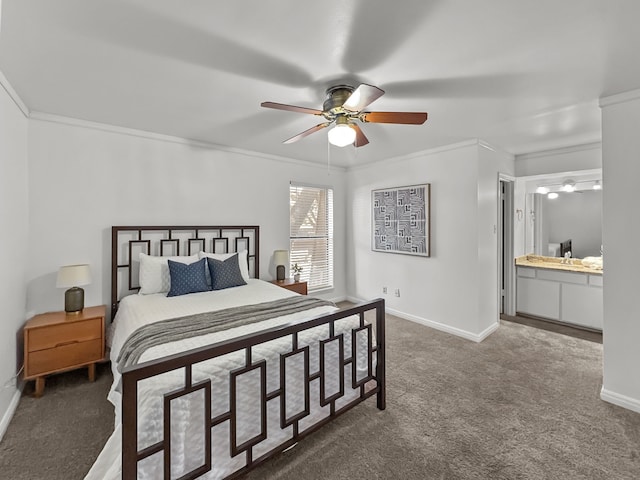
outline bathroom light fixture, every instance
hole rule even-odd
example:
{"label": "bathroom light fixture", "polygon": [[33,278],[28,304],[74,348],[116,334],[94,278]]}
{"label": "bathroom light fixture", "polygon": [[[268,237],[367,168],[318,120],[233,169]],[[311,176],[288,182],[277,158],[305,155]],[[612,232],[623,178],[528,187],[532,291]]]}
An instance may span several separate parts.
{"label": "bathroom light fixture", "polygon": [[539,186],[538,188],[537,186],[536,193],[542,194],[546,194],[549,193],[549,188],[544,186]]}
{"label": "bathroom light fixture", "polygon": [[593,186],[592,187],[593,190],[602,190],[602,186],[599,180],[596,180]]}
{"label": "bathroom light fixture", "polygon": [[354,143],[356,136],[356,132],[348,123],[348,119],[340,116],[337,120],[337,124],[328,132],[328,139],[331,144],[339,147],[343,147]]}
{"label": "bathroom light fixture", "polygon": [[562,191],[570,193],[575,191],[576,189],[575,182],[572,180],[567,180],[563,182],[562,187]]}
{"label": "bathroom light fixture", "polygon": [[559,195],[555,192],[552,192],[547,195],[547,198],[553,200],[553,199],[557,199]]}

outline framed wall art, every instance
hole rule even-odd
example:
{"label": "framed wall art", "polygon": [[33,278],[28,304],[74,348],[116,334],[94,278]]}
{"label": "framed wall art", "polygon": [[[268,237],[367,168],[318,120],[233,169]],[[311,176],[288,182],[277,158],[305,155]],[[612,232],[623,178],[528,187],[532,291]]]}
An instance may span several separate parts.
{"label": "framed wall art", "polygon": [[373,228],[372,247],[373,251],[430,257],[430,184],[416,185],[392,188],[372,190],[372,224]]}

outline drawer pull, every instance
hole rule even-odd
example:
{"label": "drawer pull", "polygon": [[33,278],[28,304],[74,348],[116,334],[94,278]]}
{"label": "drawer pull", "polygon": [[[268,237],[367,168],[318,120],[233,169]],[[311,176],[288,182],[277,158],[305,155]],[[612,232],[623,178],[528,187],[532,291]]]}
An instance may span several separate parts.
{"label": "drawer pull", "polygon": [[71,340],[73,341],[63,342],[56,344],[55,348],[72,344],[79,343],[79,341],[77,340]]}

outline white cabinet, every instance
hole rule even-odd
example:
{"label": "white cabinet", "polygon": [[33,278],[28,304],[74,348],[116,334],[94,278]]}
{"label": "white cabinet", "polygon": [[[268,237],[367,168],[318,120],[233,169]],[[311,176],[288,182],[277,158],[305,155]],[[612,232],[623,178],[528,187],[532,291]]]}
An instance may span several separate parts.
{"label": "white cabinet", "polygon": [[551,319],[556,320],[560,320],[560,285],[556,282],[541,281],[534,278],[528,278],[518,277],[517,282],[517,299],[516,310],[520,312]]}
{"label": "white cabinet", "polygon": [[603,307],[602,276],[583,273],[578,273],[545,269],[517,267],[517,312],[600,330],[603,323]]}
{"label": "white cabinet", "polygon": [[562,287],[562,295],[561,320],[565,322],[581,325],[596,329],[602,330],[603,324],[603,300],[602,289],[598,287],[564,284]]}

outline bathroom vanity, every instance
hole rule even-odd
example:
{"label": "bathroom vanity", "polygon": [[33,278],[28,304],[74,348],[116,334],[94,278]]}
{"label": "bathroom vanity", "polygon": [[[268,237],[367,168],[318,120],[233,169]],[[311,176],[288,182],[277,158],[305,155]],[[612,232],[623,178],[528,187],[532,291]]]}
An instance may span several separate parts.
{"label": "bathroom vanity", "polygon": [[601,264],[595,266],[590,262],[585,266],[579,258],[567,260],[560,258],[535,255],[527,255],[516,258],[517,281],[516,286],[517,291],[516,310],[518,314],[524,314],[601,331],[603,323],[603,280]]}

